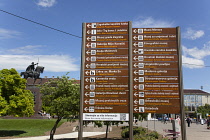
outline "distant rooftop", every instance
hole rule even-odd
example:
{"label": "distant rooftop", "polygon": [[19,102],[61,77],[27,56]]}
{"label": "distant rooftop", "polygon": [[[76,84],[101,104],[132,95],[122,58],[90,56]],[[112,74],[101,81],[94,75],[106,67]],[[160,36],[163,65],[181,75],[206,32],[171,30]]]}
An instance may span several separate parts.
{"label": "distant rooftop", "polygon": [[210,93],[204,91],[199,89],[185,89],[183,90],[185,95],[189,95],[193,94],[200,95],[210,95]]}

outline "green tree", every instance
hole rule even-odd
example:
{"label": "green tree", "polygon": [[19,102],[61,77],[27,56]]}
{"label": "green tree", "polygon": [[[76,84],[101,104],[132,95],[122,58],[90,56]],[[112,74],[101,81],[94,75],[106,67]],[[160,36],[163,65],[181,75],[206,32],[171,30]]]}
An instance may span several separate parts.
{"label": "green tree", "polygon": [[200,106],[197,108],[197,112],[202,114],[202,117],[205,118],[207,113],[210,114],[210,104],[205,104],[205,106]]}
{"label": "green tree", "polygon": [[0,70],[0,116],[5,115],[12,115],[16,117],[25,116],[29,116],[34,114],[34,109],[33,111],[34,105],[33,95],[30,90],[26,90],[26,80],[21,78],[18,72],[13,68],[11,69],[6,69]]}
{"label": "green tree", "polygon": [[79,110],[79,101],[80,93],[79,95],[80,87],[78,83],[77,85],[75,80],[70,80],[66,73],[66,75],[51,80],[40,86],[40,90],[42,94],[42,106],[43,110],[52,115],[56,115],[57,117],[57,119],[50,133],[50,140],[53,140],[54,135],[58,124],[62,118],[67,117],[74,116],[78,114]]}

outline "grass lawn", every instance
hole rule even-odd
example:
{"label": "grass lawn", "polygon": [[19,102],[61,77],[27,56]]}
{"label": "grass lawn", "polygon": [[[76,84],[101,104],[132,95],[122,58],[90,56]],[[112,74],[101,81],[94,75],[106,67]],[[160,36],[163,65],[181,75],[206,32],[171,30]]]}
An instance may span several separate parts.
{"label": "grass lawn", "polygon": [[[0,119],[0,137],[7,137],[7,136],[11,137],[13,136],[18,137],[35,136],[39,136],[44,135],[44,133],[51,130],[54,125],[54,124],[56,120],[54,119],[49,120],[47,119]],[[66,122],[66,120],[61,120],[61,123],[60,121],[59,126],[64,122]]]}

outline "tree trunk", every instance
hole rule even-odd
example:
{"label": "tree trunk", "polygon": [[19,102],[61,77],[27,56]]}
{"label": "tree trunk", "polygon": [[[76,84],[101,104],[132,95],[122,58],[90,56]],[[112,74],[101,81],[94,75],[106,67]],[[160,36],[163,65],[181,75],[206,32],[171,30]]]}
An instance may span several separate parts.
{"label": "tree trunk", "polygon": [[109,123],[107,123],[106,126],[106,140],[108,137],[108,131]]}
{"label": "tree trunk", "polygon": [[50,132],[50,140],[54,140],[54,134],[55,134],[58,123],[61,121],[62,117],[58,117],[53,127]]}

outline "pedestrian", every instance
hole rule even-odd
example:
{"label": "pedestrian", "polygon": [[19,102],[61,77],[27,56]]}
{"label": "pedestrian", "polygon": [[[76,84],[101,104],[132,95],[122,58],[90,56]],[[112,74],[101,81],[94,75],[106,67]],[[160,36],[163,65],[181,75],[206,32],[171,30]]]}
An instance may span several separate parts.
{"label": "pedestrian", "polygon": [[190,126],[190,125],[192,122],[190,118],[188,116],[186,120],[187,122],[189,128]]}

